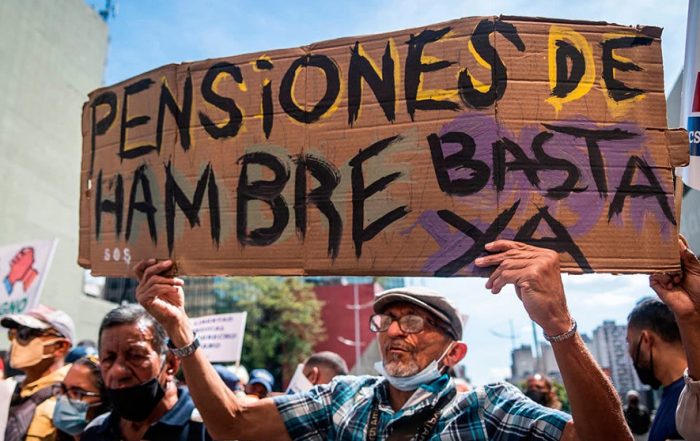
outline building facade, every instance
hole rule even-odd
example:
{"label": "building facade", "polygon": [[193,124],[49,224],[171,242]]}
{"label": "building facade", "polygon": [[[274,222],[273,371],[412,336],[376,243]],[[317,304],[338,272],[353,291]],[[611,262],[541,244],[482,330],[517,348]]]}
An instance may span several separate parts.
{"label": "building facade", "polygon": [[[0,139],[2,187],[0,204],[3,208],[3,219],[0,231],[0,244],[11,244],[31,240],[47,240],[58,238],[58,244],[41,296],[41,303],[64,310],[74,318],[78,339],[95,339],[99,323],[104,315],[114,305],[83,293],[83,269],[77,265],[79,196],[82,145],[81,122],[82,108],[89,92],[101,86],[108,43],[108,28],[103,19],[82,0],[67,0],[59,2],[35,0],[5,0],[0,3]],[[9,344],[3,337],[0,346],[6,348]]]}
{"label": "building facade", "polygon": [[522,345],[511,352],[511,375],[510,382],[516,384],[524,381],[530,376],[538,373],[543,374],[559,382],[562,381],[560,372],[551,345],[544,343],[540,343],[540,356],[541,358],[538,363],[537,357],[533,354],[532,346],[528,345]]}
{"label": "building facade", "polygon": [[614,321],[604,321],[602,325],[596,328],[593,332],[592,344],[594,348],[593,354],[597,361],[604,370],[609,373],[611,380],[619,395],[624,398],[628,391],[633,389],[638,391],[642,391],[643,386],[635,372],[633,363],[627,349],[626,335],[627,329],[625,325],[616,325]]}

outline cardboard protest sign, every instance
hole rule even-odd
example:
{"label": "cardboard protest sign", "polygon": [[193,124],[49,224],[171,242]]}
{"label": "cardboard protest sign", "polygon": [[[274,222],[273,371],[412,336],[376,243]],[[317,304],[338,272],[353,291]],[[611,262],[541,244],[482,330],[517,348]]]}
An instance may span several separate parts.
{"label": "cardboard protest sign", "polygon": [[205,355],[210,362],[229,362],[240,361],[246,321],[247,316],[247,312],[241,312],[204,316],[191,319],[192,328],[199,338],[201,347]]}
{"label": "cardboard protest sign", "polygon": [[151,257],[176,259],[179,274],[202,275],[306,274],[421,275],[450,276],[480,274],[472,263],[495,238],[513,239],[560,250],[564,272],[647,272],[679,269],[675,240],[679,206],[674,198],[673,167],[687,163],[686,133],[667,129],[659,28],[510,17],[473,17],[392,33],[332,40],[303,47],[166,66],[92,93],[83,110],[83,151],[79,263],[96,274],[126,275],[132,260]]}
{"label": "cardboard protest sign", "polygon": [[52,260],[58,240],[48,241],[31,241],[0,247],[0,278],[2,282],[0,286],[0,315],[22,313],[34,307],[38,304],[44,281]]}

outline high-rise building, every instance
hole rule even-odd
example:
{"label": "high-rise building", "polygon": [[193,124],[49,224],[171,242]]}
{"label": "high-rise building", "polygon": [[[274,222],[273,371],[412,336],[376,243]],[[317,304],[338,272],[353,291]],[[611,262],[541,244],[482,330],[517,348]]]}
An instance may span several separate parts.
{"label": "high-rise building", "polygon": [[532,348],[530,345],[522,345],[518,348],[514,349],[511,353],[512,362],[511,369],[511,377],[510,381],[514,384],[523,381],[536,372],[536,359],[533,355]]}
{"label": "high-rise building", "polygon": [[540,345],[541,360],[539,365],[530,345],[522,345],[511,352],[511,357],[512,361],[510,382],[517,383],[526,380],[529,376],[537,373],[542,374],[561,382],[561,376],[551,345],[543,342]]}
{"label": "high-rise building", "polygon": [[[2,178],[0,205],[3,209],[0,244],[12,244],[23,241],[59,239],[52,265],[48,272],[41,299],[42,303],[65,310],[75,321],[78,338],[96,339],[97,328],[103,316],[114,305],[83,294],[83,270],[77,265],[79,196],[82,145],[81,124],[82,107],[89,92],[101,86],[108,43],[108,28],[103,19],[82,0],[49,1],[33,0],[5,0],[0,3],[0,129],[0,174]],[[7,347],[7,342],[3,341],[0,346]]]}
{"label": "high-rise building", "polygon": [[614,321],[605,320],[602,325],[596,328],[593,332],[593,339],[594,355],[597,361],[604,370],[609,373],[612,383],[621,397],[624,397],[628,391],[634,389],[640,392],[643,387],[634,369],[633,363],[627,349],[626,334],[627,329],[625,325],[616,325]]}
{"label": "high-rise building", "polygon": [[542,360],[543,373],[547,376],[561,383],[562,379],[560,371],[558,367],[552,346],[546,343],[542,342],[540,344]]}

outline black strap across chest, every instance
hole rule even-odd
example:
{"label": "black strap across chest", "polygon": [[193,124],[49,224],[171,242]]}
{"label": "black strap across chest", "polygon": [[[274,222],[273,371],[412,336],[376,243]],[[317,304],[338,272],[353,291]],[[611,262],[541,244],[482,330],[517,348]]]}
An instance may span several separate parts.
{"label": "black strap across chest", "polygon": [[[392,430],[388,437],[388,441],[423,441],[427,440],[438,422],[444,407],[456,396],[456,391],[453,389],[440,399],[434,407],[427,406],[410,416],[401,419],[394,423]],[[379,403],[375,399],[370,412],[366,441],[377,441],[378,437],[379,417]]]}

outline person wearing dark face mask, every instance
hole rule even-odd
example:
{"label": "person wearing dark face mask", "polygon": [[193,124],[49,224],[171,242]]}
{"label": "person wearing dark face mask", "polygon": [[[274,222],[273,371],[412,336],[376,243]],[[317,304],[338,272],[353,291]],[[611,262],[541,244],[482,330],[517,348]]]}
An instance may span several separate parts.
{"label": "person wearing dark face mask", "polygon": [[640,381],[654,389],[663,388],[661,399],[649,432],[648,441],[663,441],[669,439],[683,439],[676,430],[675,413],[680,394],[684,386],[683,375],[687,367],[687,362],[677,322],[673,313],[663,302],[654,298],[641,299],[628,316],[627,339],[629,353]]}
{"label": "person wearing dark face mask", "polygon": [[9,359],[10,366],[25,373],[23,377],[17,377],[18,385],[12,397],[4,439],[8,441],[28,440],[33,441],[55,440],[56,430],[52,420],[56,399],[53,395],[53,387],[62,381],[70,366],[64,364],[64,357],[71,347],[75,334],[73,321],[65,312],[40,305],[24,314],[5,315],[0,322],[2,326],[9,329],[8,336],[11,343]]}
{"label": "person wearing dark face mask", "polygon": [[112,310],[104,317],[99,330],[99,351],[101,371],[113,410],[93,420],[83,434],[81,441],[116,440],[136,441],[144,439],[178,441],[211,440],[203,424],[191,419],[195,408],[187,389],[176,387],[175,376],[179,366],[179,360],[169,353],[164,329],[141,307],[136,305],[127,305]]}
{"label": "person wearing dark face mask", "polygon": [[562,406],[550,379],[545,376],[538,374],[536,374],[529,377],[526,381],[525,395],[535,402],[543,406],[558,410],[561,410]]}
{"label": "person wearing dark face mask", "polygon": [[650,285],[661,299],[666,303],[673,312],[678,323],[688,362],[688,368],[684,375],[685,386],[681,392],[676,411],[676,425],[678,432],[688,440],[700,440],[700,261],[693,251],[689,249],[687,241],[681,235],[678,241],[681,266],[681,272],[669,274],[655,274],[650,277]]}

